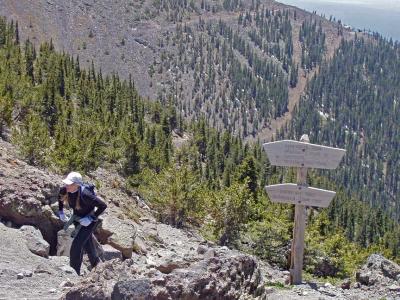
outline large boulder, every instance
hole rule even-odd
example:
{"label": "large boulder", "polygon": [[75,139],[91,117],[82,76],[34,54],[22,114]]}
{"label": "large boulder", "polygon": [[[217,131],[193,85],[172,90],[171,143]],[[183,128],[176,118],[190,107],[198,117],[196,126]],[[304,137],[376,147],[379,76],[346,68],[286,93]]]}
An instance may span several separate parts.
{"label": "large boulder", "polygon": [[136,233],[137,233],[135,223],[129,220],[123,220],[118,218],[118,216],[111,213],[107,213],[103,218],[103,219],[97,230],[97,235],[101,243],[110,245],[121,252],[124,258],[128,258],[132,257],[132,253],[134,248]]}
{"label": "large boulder", "polygon": [[238,299],[244,295],[253,296],[261,296],[264,292],[264,285],[260,270],[254,258],[229,250],[217,248],[215,257],[209,258],[199,256],[191,262],[164,273],[153,267],[153,263],[147,260],[135,259],[129,259],[122,261],[111,261],[100,265],[89,276],[85,281],[74,287],[65,295],[65,299],[144,299],[148,300],[165,299]]}
{"label": "large boulder", "polygon": [[[100,265],[84,280],[66,293],[64,299],[155,299],[238,299],[243,296],[253,297],[263,295],[265,291],[263,275],[261,265],[253,257],[231,250],[226,247],[217,247],[207,243],[196,233],[180,230],[164,224],[159,224],[149,220],[138,225],[141,237],[147,244],[148,251],[145,257],[134,252],[131,259],[108,261]],[[197,250],[201,243],[204,247],[200,254]]]}
{"label": "large boulder", "polygon": [[319,256],[318,257],[314,257],[313,262],[313,274],[317,276],[324,277],[330,276],[333,277],[337,275],[338,269],[336,265],[329,257]]}
{"label": "large boulder", "polygon": [[400,271],[400,266],[379,254],[373,254],[368,257],[367,262],[363,265],[361,269],[356,272],[356,281],[362,285],[369,286],[374,286],[375,289],[387,289],[387,285],[388,286],[399,283],[397,281]]}
{"label": "large boulder", "polygon": [[23,234],[26,240],[26,243],[30,251],[35,254],[46,258],[49,256],[50,246],[48,242],[44,240],[40,231],[34,227],[32,226],[23,226],[19,229]]}
{"label": "large boulder", "polygon": [[379,254],[373,254],[371,255],[370,255],[364,268],[378,272],[382,273],[384,276],[394,280],[396,280],[398,275],[400,274],[400,266],[397,264],[387,259],[381,255]]}

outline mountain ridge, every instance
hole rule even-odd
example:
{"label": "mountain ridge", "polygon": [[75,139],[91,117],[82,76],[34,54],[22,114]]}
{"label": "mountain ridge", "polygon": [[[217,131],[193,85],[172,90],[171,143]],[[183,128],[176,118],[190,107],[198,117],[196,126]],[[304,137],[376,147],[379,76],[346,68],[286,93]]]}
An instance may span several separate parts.
{"label": "mountain ridge", "polygon": [[[301,66],[302,44],[298,40],[300,23],[309,18],[321,22],[326,38],[326,57],[330,58],[342,38],[352,38],[352,34],[338,25],[322,18],[291,6],[287,6],[273,1],[257,1],[257,9],[248,3],[233,8],[225,7],[218,1],[198,1],[193,5],[194,9],[177,5],[176,11],[183,16],[171,17],[172,8],[157,8],[149,2],[126,1],[116,4],[106,2],[86,1],[16,1],[2,0],[0,6],[3,14],[19,22],[19,28],[22,40],[28,38],[37,45],[51,37],[56,49],[78,56],[83,66],[90,67],[92,60],[105,75],[115,72],[127,80],[131,75],[136,87],[142,96],[165,103],[171,97],[183,115],[189,118],[197,118],[204,113],[209,114],[210,124],[253,139],[270,140],[275,133],[290,120],[294,108],[305,89],[306,83],[318,68],[306,71]],[[178,26],[198,26],[199,22],[214,24],[221,20],[238,32],[240,37],[247,43],[252,44],[247,35],[248,28],[237,24],[240,15],[249,12],[254,16],[263,7],[273,12],[288,12],[290,21],[293,25],[291,34],[293,41],[293,66],[300,64],[297,87],[280,87],[288,93],[282,100],[287,102],[288,106],[269,118],[270,112],[260,114],[255,108],[261,109],[257,104],[252,104],[252,97],[237,93],[231,86],[224,90],[221,85],[233,83],[227,74],[223,78],[216,77],[215,83],[207,83],[207,78],[192,72],[182,62],[175,64],[179,51],[179,44],[167,43],[170,38],[174,39]],[[258,58],[276,61],[278,68],[281,62],[263,50],[257,54]],[[242,110],[246,110],[256,117],[255,121],[241,119]],[[221,111],[213,109],[217,98],[227,102]],[[247,59],[236,51],[233,55],[246,64]],[[241,103],[237,109],[232,93],[237,94]],[[197,81],[199,81],[198,93],[193,94],[192,90],[196,89]],[[208,39],[212,38],[206,31],[201,34]],[[142,11],[147,11],[149,16],[144,18]],[[222,116],[224,111],[228,111],[228,117]],[[174,70],[168,69],[168,65],[174,66]],[[276,100],[272,99],[272,111]],[[272,84],[265,80],[267,87]],[[174,4],[171,0],[164,2]],[[255,50],[260,49],[252,45]],[[197,98],[202,99],[199,103]],[[181,86],[183,80],[185,85]]]}

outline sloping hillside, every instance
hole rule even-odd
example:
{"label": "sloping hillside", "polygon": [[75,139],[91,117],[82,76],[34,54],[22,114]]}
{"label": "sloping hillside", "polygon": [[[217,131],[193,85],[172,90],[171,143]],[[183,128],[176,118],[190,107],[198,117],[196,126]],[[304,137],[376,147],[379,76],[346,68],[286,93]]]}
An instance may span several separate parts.
{"label": "sloping hillside", "polygon": [[[323,57],[330,57],[342,38],[350,38],[351,34],[338,25],[301,10],[271,1],[215,1],[132,1],[61,1],[57,0],[21,1],[1,0],[0,5],[1,14],[18,21],[21,39],[30,38],[36,45],[51,38],[57,49],[78,56],[82,65],[90,66],[92,61],[106,74],[117,72],[126,79],[131,75],[140,94],[153,100],[159,100],[163,103],[172,102],[178,107],[181,114],[186,117],[198,117],[203,113],[213,127],[228,129],[236,134],[268,140],[289,118],[305,87],[306,82],[314,73]],[[300,32],[303,25],[303,36],[300,42]]]}
{"label": "sloping hillside", "polygon": [[359,37],[351,41],[343,42],[331,61],[323,66],[320,73],[312,79],[302,99],[289,129],[289,137],[298,136],[305,132],[309,133],[316,142],[331,145],[336,145],[347,149],[347,154],[344,162],[336,175],[330,176],[346,188],[349,194],[355,194],[361,199],[372,206],[381,207],[392,214],[395,219],[400,220],[400,179],[399,175],[400,167],[399,143],[400,129],[399,107],[400,91],[400,77],[398,71],[400,67],[400,43],[386,40],[377,35],[370,39]]}

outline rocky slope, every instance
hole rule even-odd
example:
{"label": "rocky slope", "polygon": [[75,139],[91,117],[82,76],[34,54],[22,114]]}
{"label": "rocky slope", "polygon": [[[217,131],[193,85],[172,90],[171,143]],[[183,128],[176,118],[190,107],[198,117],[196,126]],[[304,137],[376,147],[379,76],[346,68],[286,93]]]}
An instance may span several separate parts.
{"label": "rocky slope", "polygon": [[145,201],[134,195],[128,195],[124,190],[123,179],[109,170],[99,169],[87,180],[97,180],[100,195],[105,199],[109,206],[102,225],[96,234],[106,252],[107,261],[81,278],[77,277],[68,265],[68,258],[64,256],[54,256],[57,246],[57,231],[62,227],[55,215],[57,187],[61,177],[44,170],[40,170],[30,166],[18,159],[15,147],[0,140],[0,218],[0,299],[208,299],[378,299],[382,298],[393,299],[400,297],[400,267],[378,255],[371,256],[366,264],[356,275],[357,282],[346,280],[341,287],[324,282],[307,283],[294,287],[287,286],[289,271],[275,269],[254,257],[206,241],[193,229],[180,230],[156,221]]}
{"label": "rocky slope", "polygon": [[6,227],[3,223],[0,222],[0,299],[57,299],[70,287],[78,280],[76,273],[69,265],[69,259],[66,257],[51,256],[47,258],[42,257],[35,254],[29,249],[23,234],[20,230]]}

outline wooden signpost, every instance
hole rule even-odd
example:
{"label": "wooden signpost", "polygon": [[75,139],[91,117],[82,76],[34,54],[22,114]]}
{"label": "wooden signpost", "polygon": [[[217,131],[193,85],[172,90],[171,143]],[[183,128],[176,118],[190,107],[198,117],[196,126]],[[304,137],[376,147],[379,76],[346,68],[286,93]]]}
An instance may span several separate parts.
{"label": "wooden signpost", "polygon": [[331,201],[336,193],[332,191],[329,191],[296,184],[279,184],[275,185],[266,186],[265,188],[272,202],[292,204],[299,205],[311,206],[324,207],[328,207]]}
{"label": "wooden signpost", "polygon": [[297,174],[297,184],[279,184],[266,186],[265,188],[272,202],[282,203],[295,204],[295,221],[293,233],[293,239],[291,251],[291,257],[290,278],[291,284],[302,284],[302,275],[304,248],[304,237],[306,214],[305,206],[328,207],[336,192],[309,187],[306,182],[308,168],[335,169],[339,164],[346,150],[312,144],[310,145],[308,135],[302,135],[300,142],[288,140],[267,143],[263,145],[264,148],[272,165],[298,167]]}

